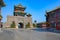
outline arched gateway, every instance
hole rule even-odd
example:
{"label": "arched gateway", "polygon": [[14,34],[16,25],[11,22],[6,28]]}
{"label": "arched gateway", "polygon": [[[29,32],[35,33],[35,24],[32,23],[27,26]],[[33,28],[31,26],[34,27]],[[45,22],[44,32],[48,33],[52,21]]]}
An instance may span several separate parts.
{"label": "arched gateway", "polygon": [[18,23],[18,28],[24,28],[24,27],[23,23]]}

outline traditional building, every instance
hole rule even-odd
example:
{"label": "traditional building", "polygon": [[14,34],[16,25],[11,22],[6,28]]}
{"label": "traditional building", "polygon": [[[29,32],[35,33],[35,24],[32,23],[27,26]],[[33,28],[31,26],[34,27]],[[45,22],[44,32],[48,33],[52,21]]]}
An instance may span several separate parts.
{"label": "traditional building", "polygon": [[59,30],[60,30],[60,7],[57,8],[51,11],[47,12],[46,13],[46,17],[47,27],[51,28],[55,28]]}
{"label": "traditional building", "polygon": [[14,11],[13,15],[15,16],[7,16],[7,22],[3,24],[3,27],[10,27],[10,26],[12,23],[14,21],[16,25],[16,28],[26,28],[26,26],[29,22],[30,23],[30,27],[33,28],[31,15],[26,13],[27,12],[24,12],[26,8],[27,7],[24,7],[20,4],[16,6],[14,6]]}
{"label": "traditional building", "polygon": [[40,22],[42,23],[37,23],[37,28],[46,28],[46,22]]}

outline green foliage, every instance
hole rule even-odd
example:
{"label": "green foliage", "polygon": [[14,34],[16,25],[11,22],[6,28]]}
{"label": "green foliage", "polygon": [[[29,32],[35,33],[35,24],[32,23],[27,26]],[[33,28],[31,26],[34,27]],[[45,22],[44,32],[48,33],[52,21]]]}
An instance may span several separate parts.
{"label": "green foliage", "polygon": [[35,23],[38,21],[34,20]]}
{"label": "green foliage", "polygon": [[27,23],[26,28],[30,28],[30,23],[28,21],[28,25]]}
{"label": "green foliage", "polygon": [[16,28],[15,22],[13,21],[10,27],[11,28]]}
{"label": "green foliage", "polygon": [[0,15],[0,21],[2,19],[2,15]]}
{"label": "green foliage", "polygon": [[33,24],[34,29],[37,25],[33,23]]}
{"label": "green foliage", "polygon": [[1,19],[2,17],[2,15],[0,14]]}
{"label": "green foliage", "polygon": [[2,7],[6,6],[5,5],[3,1],[4,0],[0,0],[0,6]]}

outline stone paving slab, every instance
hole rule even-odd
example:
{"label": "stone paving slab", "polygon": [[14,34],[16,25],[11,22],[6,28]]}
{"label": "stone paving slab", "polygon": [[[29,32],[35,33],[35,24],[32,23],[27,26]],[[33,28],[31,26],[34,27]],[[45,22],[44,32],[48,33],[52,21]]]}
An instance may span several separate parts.
{"label": "stone paving slab", "polygon": [[23,29],[19,30],[21,29],[4,29],[4,31],[3,29],[1,33],[0,31],[0,40],[60,40],[60,34],[48,32],[41,32],[30,30],[25,30],[27,29],[21,30]]}

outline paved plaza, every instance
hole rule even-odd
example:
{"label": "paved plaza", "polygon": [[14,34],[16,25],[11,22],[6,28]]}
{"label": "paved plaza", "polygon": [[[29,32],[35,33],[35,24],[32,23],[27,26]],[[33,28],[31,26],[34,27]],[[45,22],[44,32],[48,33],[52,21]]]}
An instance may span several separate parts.
{"label": "paved plaza", "polygon": [[0,40],[60,40],[60,34],[58,33],[46,32],[40,32],[29,29],[1,29],[0,34]]}

